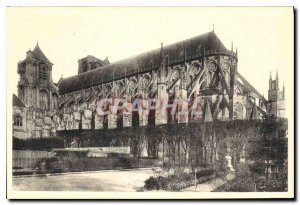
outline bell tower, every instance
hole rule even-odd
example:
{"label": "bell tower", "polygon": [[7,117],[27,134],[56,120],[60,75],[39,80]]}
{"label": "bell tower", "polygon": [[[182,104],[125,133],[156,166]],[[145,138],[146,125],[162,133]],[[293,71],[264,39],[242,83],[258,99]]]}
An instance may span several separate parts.
{"label": "bell tower", "polygon": [[274,102],[278,100],[279,94],[279,89],[278,84],[279,86],[279,81],[278,72],[276,72],[276,77],[273,81],[272,76],[270,72],[269,85],[268,96],[268,100],[273,101],[274,101]]}
{"label": "bell tower", "polygon": [[58,96],[58,89],[52,81],[52,64],[42,51],[37,43],[34,49],[26,51],[26,58],[18,63],[18,73],[20,77],[18,84],[18,96],[27,107],[38,108],[49,110],[53,109],[57,104]]}
{"label": "bell tower", "polygon": [[87,72],[94,69],[107,65],[110,63],[108,59],[108,57],[106,57],[103,61],[93,56],[89,55],[86,57],[82,58],[78,60],[78,74],[82,73]]}
{"label": "bell tower", "polygon": [[279,80],[278,71],[276,71],[276,76],[274,80],[272,78],[272,74],[270,73],[269,81],[268,100],[269,101],[268,106],[268,113],[271,114],[275,115],[278,117],[285,117],[285,89],[284,84],[282,91],[280,91],[279,86]]}

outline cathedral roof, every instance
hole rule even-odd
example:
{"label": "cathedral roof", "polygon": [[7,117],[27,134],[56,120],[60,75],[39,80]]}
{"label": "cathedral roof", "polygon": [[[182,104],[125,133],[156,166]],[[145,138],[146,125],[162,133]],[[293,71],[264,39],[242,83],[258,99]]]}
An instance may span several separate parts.
{"label": "cathedral roof", "polygon": [[26,106],[14,93],[13,95],[13,106],[20,107],[26,107]]}
{"label": "cathedral roof", "polygon": [[[145,72],[150,70],[159,68],[161,63],[160,59],[161,53],[161,48],[150,51],[122,60],[97,68],[93,70],[70,77],[63,79],[59,84],[59,90],[60,94],[70,93],[76,91],[94,86],[99,85],[103,83],[122,78],[125,76],[130,76],[139,73]],[[173,65],[178,64],[183,61],[188,60],[196,59],[203,55],[203,51],[207,52],[219,50],[227,50],[216,34],[212,31],[198,36],[163,47],[163,53],[167,60],[166,59],[168,65]]]}
{"label": "cathedral roof", "polygon": [[35,58],[42,61],[46,62],[50,64],[52,64],[42,51],[39,46],[38,43],[37,44],[32,52],[33,52]]}

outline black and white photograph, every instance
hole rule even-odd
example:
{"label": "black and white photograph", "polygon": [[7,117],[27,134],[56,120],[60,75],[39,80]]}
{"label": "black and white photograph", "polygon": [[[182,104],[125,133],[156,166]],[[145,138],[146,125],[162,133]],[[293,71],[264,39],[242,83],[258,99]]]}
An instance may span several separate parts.
{"label": "black and white photograph", "polygon": [[294,7],[6,7],[7,41],[7,190],[9,199],[191,199],[294,198]]}

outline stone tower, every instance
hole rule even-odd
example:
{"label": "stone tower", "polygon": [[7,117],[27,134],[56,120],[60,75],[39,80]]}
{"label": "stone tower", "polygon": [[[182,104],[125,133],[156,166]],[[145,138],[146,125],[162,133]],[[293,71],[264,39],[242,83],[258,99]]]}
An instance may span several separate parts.
{"label": "stone tower", "polygon": [[18,63],[18,74],[20,75],[20,79],[18,83],[18,96],[27,107],[32,108],[42,109],[47,111],[56,109],[58,106],[58,88],[54,84],[52,80],[52,64],[44,54],[37,43],[33,51],[30,50],[26,52],[26,58]]}
{"label": "stone tower", "polygon": [[276,73],[276,77],[273,81],[271,73],[270,75],[269,82],[268,99],[268,113],[271,114],[275,115],[278,117],[285,117],[285,89],[284,84],[281,92],[279,88],[279,83],[278,70]]}
{"label": "stone tower", "polygon": [[78,60],[78,74],[86,72],[92,70],[96,68],[103,67],[101,66],[108,65],[110,63],[107,57],[103,60],[103,61],[93,56],[89,55],[88,56]]}

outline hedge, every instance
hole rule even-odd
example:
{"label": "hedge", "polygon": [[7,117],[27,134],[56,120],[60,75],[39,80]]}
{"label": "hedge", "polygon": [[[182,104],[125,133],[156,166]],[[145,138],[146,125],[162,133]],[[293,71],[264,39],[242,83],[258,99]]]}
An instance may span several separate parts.
{"label": "hedge", "polygon": [[[166,177],[159,176],[157,177],[152,177],[152,176],[146,180],[145,179],[144,189],[148,191],[155,190],[177,191],[179,191],[187,187],[192,186],[195,184],[195,173],[185,173],[183,172],[178,175],[170,175]],[[206,169],[196,172],[196,183],[198,184],[212,179],[216,177],[216,172],[212,169]]]}
{"label": "hedge", "polygon": [[52,148],[64,148],[64,140],[59,138],[43,138],[27,139],[25,140],[17,138],[13,138],[13,150],[32,150],[47,151],[51,151]]}

